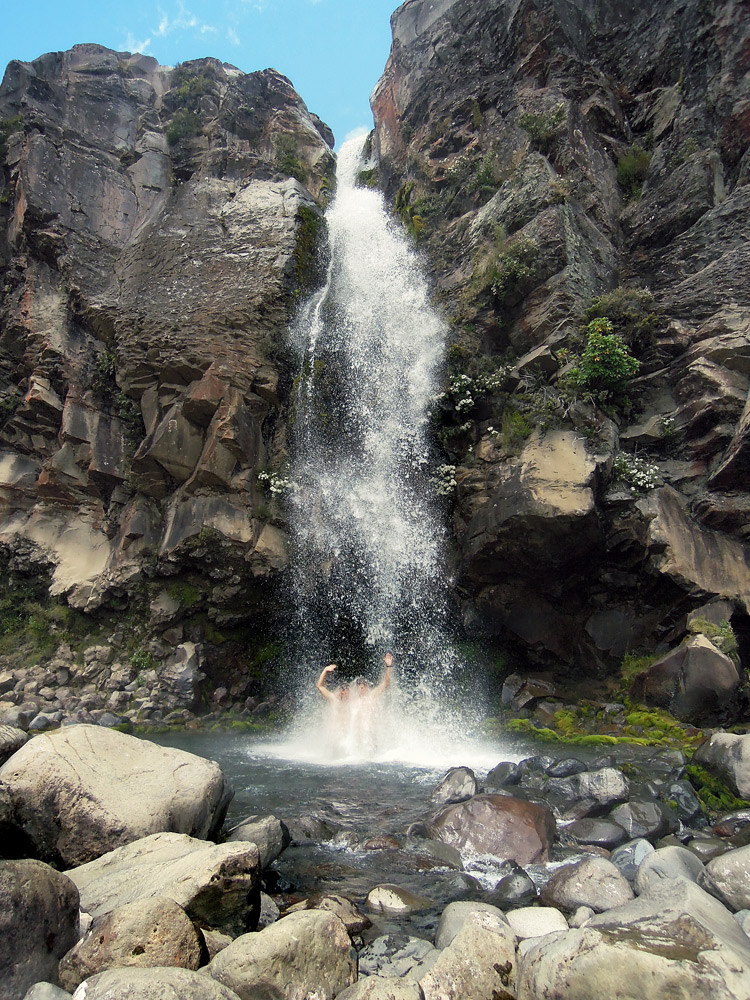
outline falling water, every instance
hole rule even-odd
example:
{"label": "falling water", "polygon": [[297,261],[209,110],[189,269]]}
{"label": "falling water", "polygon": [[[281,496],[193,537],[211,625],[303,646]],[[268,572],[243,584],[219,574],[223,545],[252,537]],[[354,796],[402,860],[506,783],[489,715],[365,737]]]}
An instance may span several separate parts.
{"label": "falling water", "polygon": [[432,728],[446,739],[446,704],[457,699],[450,680],[458,659],[450,641],[445,562],[445,517],[431,473],[435,466],[428,439],[429,402],[435,394],[446,334],[445,324],[430,304],[428,289],[417,260],[400,227],[387,214],[381,193],[355,184],[362,165],[362,139],[347,141],[338,155],[338,192],[326,215],[330,257],[326,283],[301,309],[293,334],[301,357],[294,402],[292,525],[297,662],[309,691],[324,663],[338,662],[338,673],[328,678],[334,684],[357,673],[379,679],[384,652],[393,651],[396,685],[379,707],[377,747],[364,745],[356,711],[338,729],[341,755],[385,753],[408,738],[425,750],[425,734]]}

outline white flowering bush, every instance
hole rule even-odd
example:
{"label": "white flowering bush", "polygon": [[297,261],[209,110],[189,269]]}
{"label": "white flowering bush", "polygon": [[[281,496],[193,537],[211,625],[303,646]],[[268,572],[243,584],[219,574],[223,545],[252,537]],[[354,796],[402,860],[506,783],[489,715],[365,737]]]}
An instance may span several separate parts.
{"label": "white flowering bush", "polygon": [[645,491],[655,488],[659,482],[658,467],[652,462],[638,456],[620,453],[615,459],[613,465],[613,471],[616,477],[638,490]]}
{"label": "white flowering bush", "polygon": [[456,469],[455,465],[444,464],[437,467],[431,478],[435,486],[436,491],[439,496],[452,496],[457,486]]}
{"label": "white flowering bush", "polygon": [[258,475],[258,480],[267,489],[271,496],[276,497],[282,496],[290,492],[293,486],[291,480],[285,478],[274,472],[261,471]]}

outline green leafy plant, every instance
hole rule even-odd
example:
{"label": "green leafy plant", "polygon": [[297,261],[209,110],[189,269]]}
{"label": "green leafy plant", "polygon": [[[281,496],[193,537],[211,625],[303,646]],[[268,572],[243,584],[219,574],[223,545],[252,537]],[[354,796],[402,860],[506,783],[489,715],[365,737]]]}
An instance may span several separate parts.
{"label": "green leafy plant", "polygon": [[727,655],[736,659],[738,652],[737,638],[733,628],[729,621],[723,619],[717,624],[700,617],[692,620],[687,627],[692,634],[702,634],[709,638],[713,644]]}
{"label": "green leafy plant", "polygon": [[490,274],[490,287],[499,304],[505,304],[512,300],[515,295],[524,293],[536,279],[539,265],[539,250],[537,242],[533,238],[523,235],[518,237],[501,251],[496,260]]}
{"label": "green leafy plant", "polygon": [[655,464],[640,456],[621,453],[615,457],[613,464],[613,472],[616,477],[639,491],[645,491],[655,488],[659,483],[659,475],[658,468]]}
{"label": "green leafy plant", "polygon": [[586,328],[587,342],[581,358],[566,375],[566,382],[575,389],[589,394],[601,402],[607,402],[621,394],[628,383],[639,371],[640,363],[631,353],[624,341],[614,332],[612,322],[607,318],[599,318],[591,321]]}
{"label": "green leafy plant", "polygon": [[175,101],[180,108],[197,113],[202,97],[213,92],[216,78],[216,69],[209,64],[198,67],[178,63],[172,73],[170,82],[175,93]]}
{"label": "green leafy plant", "polygon": [[628,287],[621,285],[612,290],[594,298],[585,314],[585,319],[589,322],[595,319],[606,318],[610,320],[630,349],[639,358],[652,347],[656,337],[663,324],[662,318],[657,311],[653,294],[648,289],[641,287]]}
{"label": "green leafy plant", "polygon": [[617,169],[617,176],[618,182],[624,191],[627,199],[631,200],[640,197],[643,185],[649,173],[651,156],[642,146],[634,145],[629,149],[627,153],[618,160]]}
{"label": "green leafy plant", "polygon": [[153,655],[147,650],[140,648],[131,653],[130,660],[133,667],[140,672],[154,668],[156,665]]}
{"label": "green leafy plant", "polygon": [[185,139],[194,137],[199,133],[201,126],[200,117],[196,112],[183,109],[176,112],[166,130],[166,135],[167,141],[170,146],[174,146]]}
{"label": "green leafy plant", "polygon": [[359,171],[356,178],[357,185],[361,187],[376,188],[378,187],[379,179],[379,171],[377,167],[373,167]]}
{"label": "green leafy plant", "polygon": [[541,152],[546,153],[550,150],[554,141],[563,128],[566,122],[566,109],[562,102],[549,111],[538,113],[524,113],[519,116],[518,121],[520,127],[526,131],[533,146]]}
{"label": "green leafy plant", "polygon": [[9,118],[0,120],[0,160],[4,160],[7,154],[7,140],[13,134],[22,130],[24,121],[24,117],[21,113]]}

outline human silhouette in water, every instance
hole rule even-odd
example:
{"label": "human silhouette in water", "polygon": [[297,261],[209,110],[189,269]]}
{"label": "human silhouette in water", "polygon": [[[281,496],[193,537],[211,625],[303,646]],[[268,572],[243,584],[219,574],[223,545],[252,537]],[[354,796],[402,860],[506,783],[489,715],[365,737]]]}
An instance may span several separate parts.
{"label": "human silhouette in water", "polygon": [[[391,682],[392,654],[388,653],[384,656],[385,672],[382,680],[377,686],[373,686],[363,677],[357,677],[354,682],[354,689],[360,697],[378,697],[387,689]],[[337,664],[329,664],[323,669],[316,685],[317,689],[324,698],[331,701],[344,701],[349,698],[351,691],[351,685],[345,684],[332,690],[328,689],[325,685],[327,675],[337,669]]]}
{"label": "human silhouette in water", "polygon": [[324,668],[316,685],[319,692],[329,703],[331,711],[328,715],[327,728],[327,738],[332,754],[339,756],[370,754],[376,751],[381,740],[381,706],[380,697],[391,684],[392,655],[388,653],[384,658],[385,672],[379,684],[373,686],[363,677],[359,677],[351,684],[344,684],[332,690],[325,686],[326,677],[336,669],[336,664],[330,664]]}

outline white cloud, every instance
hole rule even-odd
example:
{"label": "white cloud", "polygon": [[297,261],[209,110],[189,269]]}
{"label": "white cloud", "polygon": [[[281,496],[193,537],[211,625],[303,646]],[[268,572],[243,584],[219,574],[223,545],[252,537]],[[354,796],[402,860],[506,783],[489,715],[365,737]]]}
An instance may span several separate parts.
{"label": "white cloud", "polygon": [[123,47],[126,52],[146,54],[151,44],[151,39],[150,37],[140,41],[134,36],[132,32],[128,32],[126,40]]}
{"label": "white cloud", "polygon": [[228,27],[226,32],[228,40],[234,45],[239,46],[241,42],[240,38],[236,31],[231,27]]}

